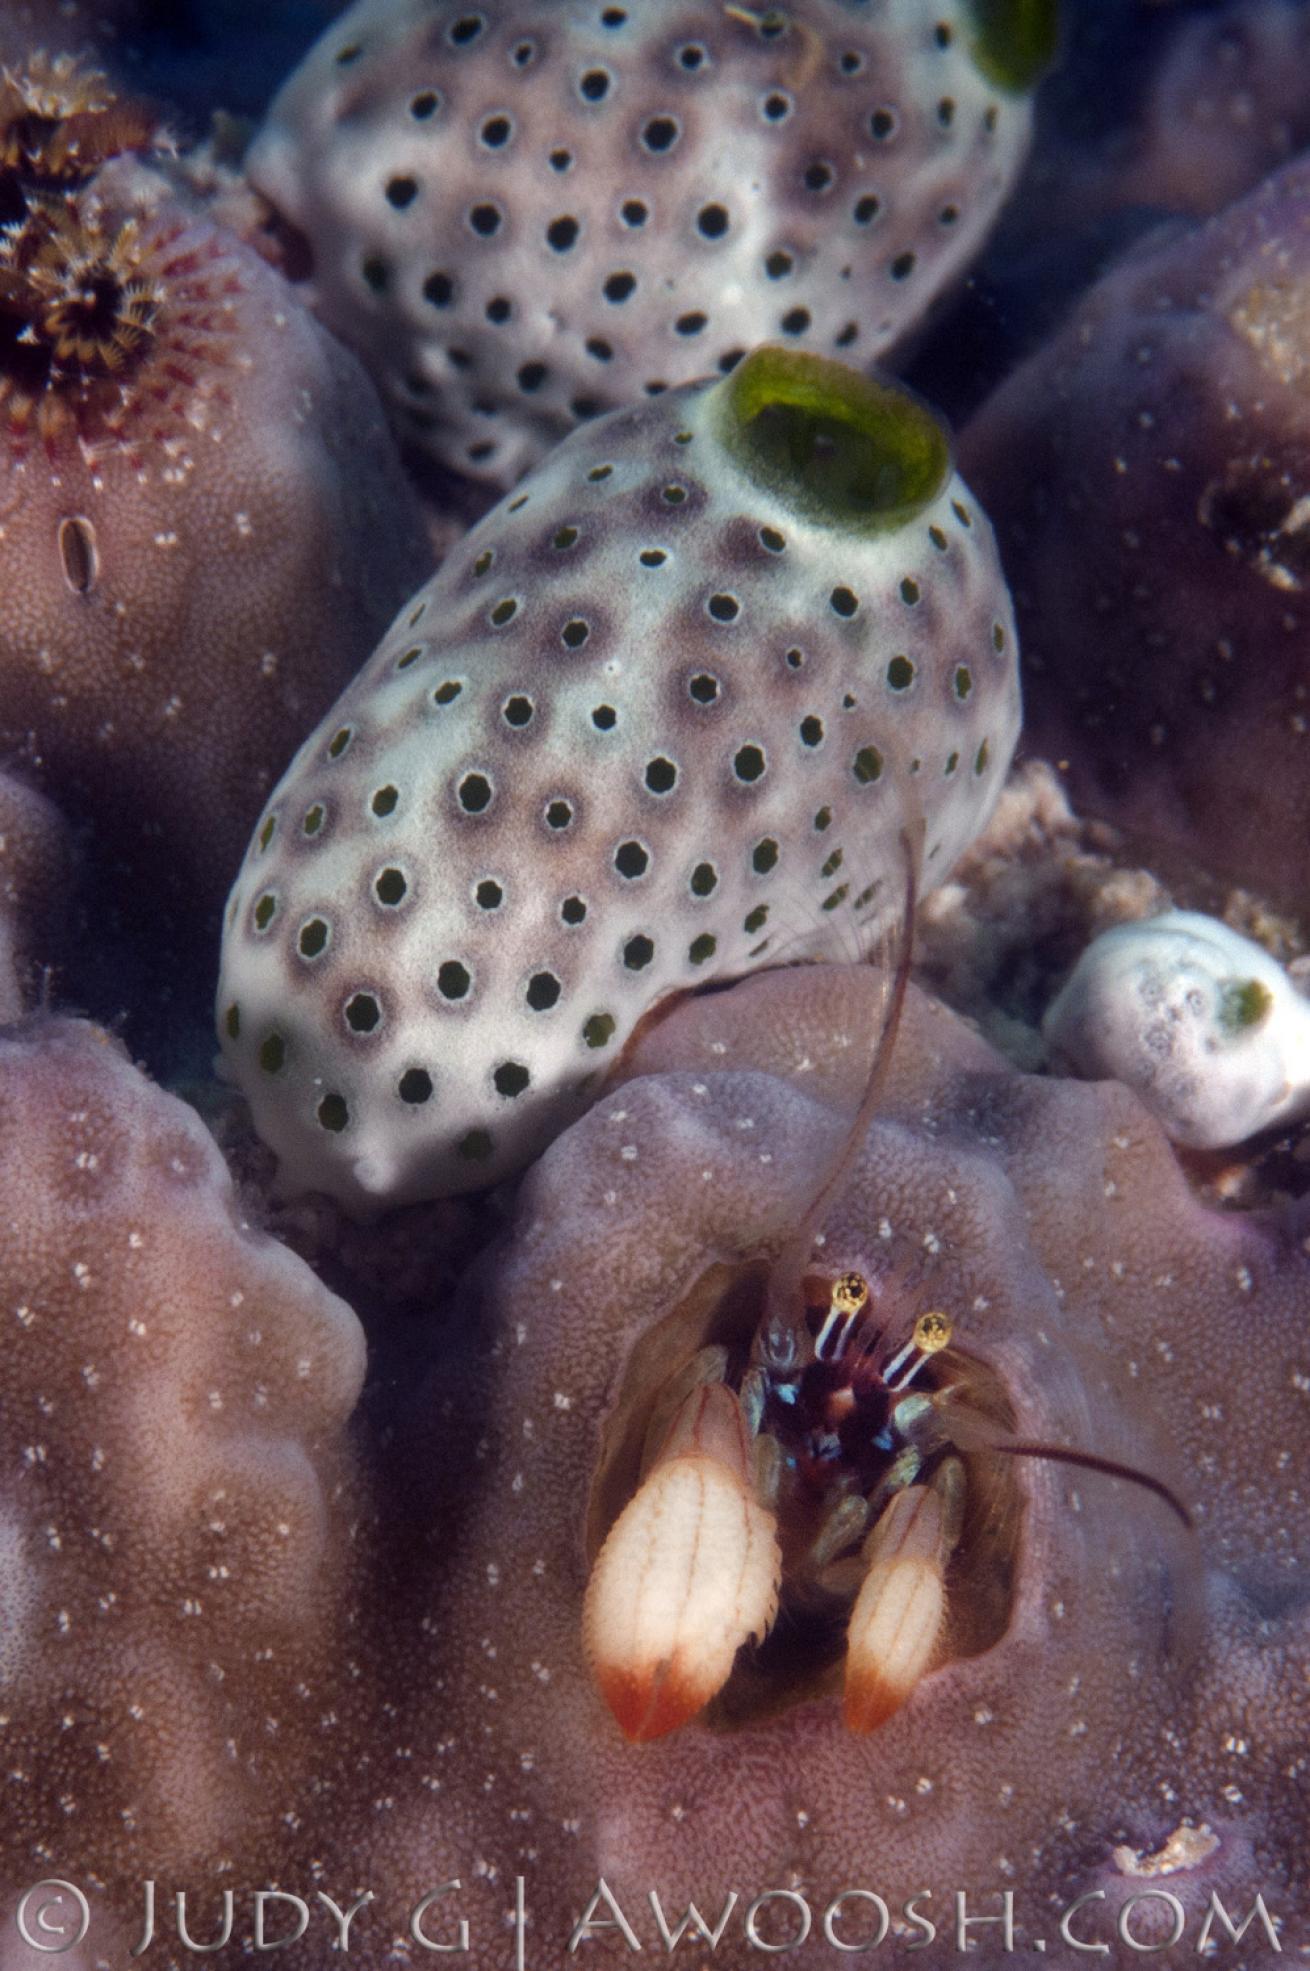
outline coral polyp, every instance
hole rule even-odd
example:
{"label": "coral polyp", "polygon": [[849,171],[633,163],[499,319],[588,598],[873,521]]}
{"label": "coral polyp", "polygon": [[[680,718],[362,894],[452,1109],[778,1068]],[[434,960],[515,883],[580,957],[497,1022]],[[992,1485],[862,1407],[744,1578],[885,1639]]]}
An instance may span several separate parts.
{"label": "coral polyp", "polygon": [[158,118],[148,104],[121,96],[104,75],[65,53],[52,57],[37,51],[23,64],[0,69],[0,200],[13,193],[3,180],[15,177],[27,184],[67,189],[84,182],[114,156],[152,150],[160,142]]}

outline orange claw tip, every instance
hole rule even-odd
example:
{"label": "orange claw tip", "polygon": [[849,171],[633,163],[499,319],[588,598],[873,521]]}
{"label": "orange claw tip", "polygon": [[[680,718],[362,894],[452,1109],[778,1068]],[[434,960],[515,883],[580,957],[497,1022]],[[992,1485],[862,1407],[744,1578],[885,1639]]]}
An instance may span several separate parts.
{"label": "orange claw tip", "polygon": [[584,1607],[584,1644],[601,1692],[626,1738],[647,1743],[694,1717],[727,1681],[740,1645],[767,1632],[776,1606],[780,1561],[774,1521],[740,1475],[714,1456],[699,1451],[659,1464],[650,1472],[613,1527],[593,1567]]}
{"label": "orange claw tip", "polygon": [[917,1485],[895,1496],[864,1546],[869,1568],[853,1608],[848,1628],[844,1707],[845,1722],[852,1731],[866,1734],[881,1725],[904,1703],[927,1670],[935,1653],[945,1613],[943,1505],[936,1491]]}

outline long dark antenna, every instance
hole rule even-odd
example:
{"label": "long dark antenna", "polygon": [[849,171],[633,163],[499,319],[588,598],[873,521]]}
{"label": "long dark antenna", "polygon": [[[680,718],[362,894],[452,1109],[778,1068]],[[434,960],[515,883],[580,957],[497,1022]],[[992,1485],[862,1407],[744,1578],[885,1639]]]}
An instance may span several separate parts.
{"label": "long dark antenna", "polygon": [[770,1274],[768,1291],[769,1315],[792,1321],[801,1302],[801,1283],[811,1260],[815,1237],[834,1196],[847,1179],[860,1152],[877,1109],[890,1070],[910,976],[919,870],[924,833],[921,816],[914,827],[903,828],[898,839],[904,862],[904,886],[900,944],[887,1013],[880,1032],[861,1102],[836,1158]]}
{"label": "long dark antenna", "polygon": [[1133,1483],[1151,1492],[1167,1504],[1189,1531],[1194,1531],[1194,1521],[1188,1509],[1165,1482],[1144,1471],[1091,1452],[1033,1442],[999,1439],[988,1447],[1010,1456],[1038,1458],[1084,1468]]}

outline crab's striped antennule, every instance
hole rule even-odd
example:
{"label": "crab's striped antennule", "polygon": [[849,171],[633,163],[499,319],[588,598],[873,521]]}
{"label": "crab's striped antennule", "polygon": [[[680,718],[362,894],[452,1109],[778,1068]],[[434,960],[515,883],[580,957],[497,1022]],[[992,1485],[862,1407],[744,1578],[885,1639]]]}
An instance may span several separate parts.
{"label": "crab's striped antennule", "polygon": [[627,0],[625,7],[561,6],[557,0],[486,0],[476,9],[428,0],[362,0],[336,21],[281,91],[249,156],[250,177],[309,248],[316,301],[325,321],[364,358],[409,439],[458,470],[504,486],[580,419],[730,364],[760,340],[781,335],[798,348],[872,362],[909,330],[973,259],[1018,174],[1028,143],[1031,89],[1053,52],[1056,0],[790,0],[786,8],[711,0]]}
{"label": "crab's striped antennule", "polygon": [[229,903],[218,1011],[222,1044],[290,1190],[326,1189],[358,1211],[481,1186],[520,1167],[586,1106],[638,1020],[662,997],[787,958],[858,956],[902,904],[901,849],[907,808],[923,817],[923,883],[939,881],[988,816],[1019,730],[1012,614],[988,524],[953,471],[943,429],[911,393],[800,352],[762,347],[731,378],[684,387],[586,426],[477,526],[400,616],[369,664],[297,756],[262,818]]}

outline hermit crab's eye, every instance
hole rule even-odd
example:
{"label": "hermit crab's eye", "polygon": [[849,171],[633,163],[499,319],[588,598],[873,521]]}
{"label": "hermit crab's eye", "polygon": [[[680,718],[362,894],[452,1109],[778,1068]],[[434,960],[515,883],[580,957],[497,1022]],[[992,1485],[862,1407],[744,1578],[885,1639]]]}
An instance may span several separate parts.
{"label": "hermit crab's eye", "polygon": [[831,1303],[833,1311],[842,1315],[855,1315],[862,1311],[869,1299],[869,1287],[863,1276],[856,1272],[850,1272],[838,1279],[832,1287]]}
{"label": "hermit crab's eye", "polygon": [[946,1347],[951,1340],[953,1325],[949,1316],[940,1310],[927,1311],[917,1319],[913,1333],[914,1346],[924,1354],[933,1354]]}

